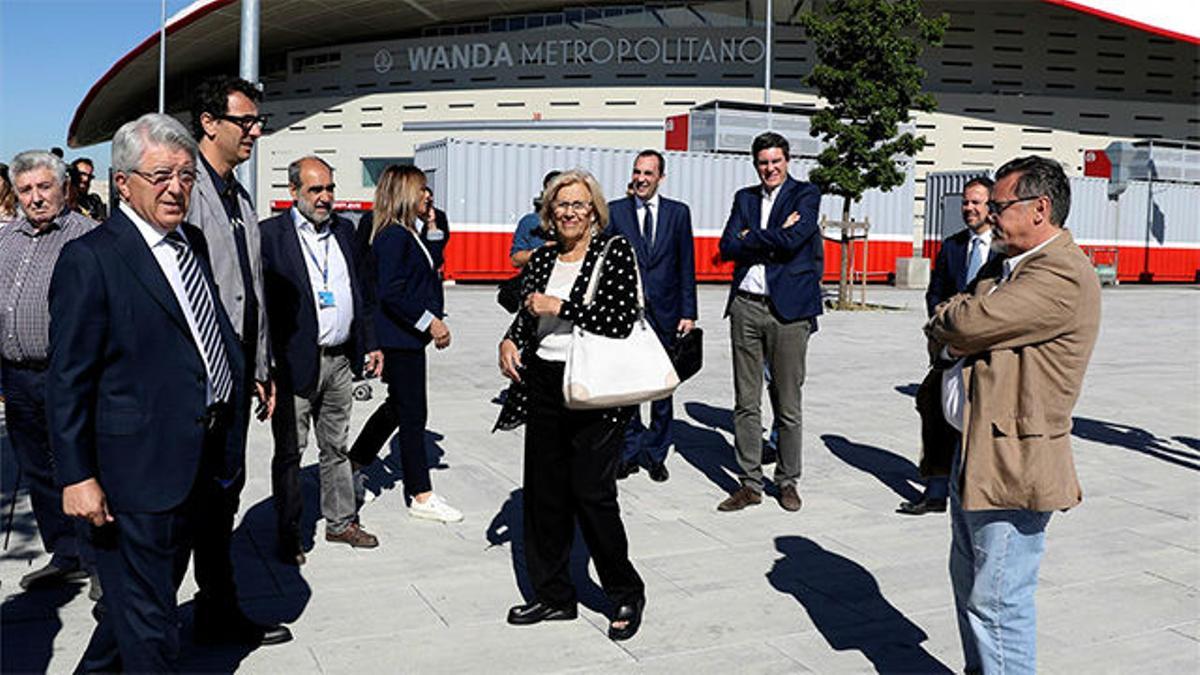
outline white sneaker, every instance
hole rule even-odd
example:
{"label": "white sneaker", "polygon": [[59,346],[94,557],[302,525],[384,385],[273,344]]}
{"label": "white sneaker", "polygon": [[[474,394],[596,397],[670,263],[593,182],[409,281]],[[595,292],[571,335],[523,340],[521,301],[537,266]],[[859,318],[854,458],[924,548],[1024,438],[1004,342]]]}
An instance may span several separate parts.
{"label": "white sneaker", "polygon": [[437,494],[432,494],[423,504],[413,499],[409,508],[410,516],[420,518],[448,523],[463,521],[463,514],[442,500]]}

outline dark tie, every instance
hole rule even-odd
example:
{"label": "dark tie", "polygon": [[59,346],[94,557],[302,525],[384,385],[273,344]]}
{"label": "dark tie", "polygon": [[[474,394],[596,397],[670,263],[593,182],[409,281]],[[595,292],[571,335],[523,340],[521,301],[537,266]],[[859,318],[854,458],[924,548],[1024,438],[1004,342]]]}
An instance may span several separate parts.
{"label": "dark tie", "polygon": [[645,214],[643,224],[643,237],[646,244],[647,248],[651,248],[653,244],[654,226],[653,212],[648,202],[644,204]]}
{"label": "dark tie", "polygon": [[206,357],[209,379],[212,385],[214,401],[229,402],[232,389],[232,377],[224,344],[221,336],[209,287],[187,242],[178,231],[173,231],[166,236],[166,240],[175,250],[183,283]]}

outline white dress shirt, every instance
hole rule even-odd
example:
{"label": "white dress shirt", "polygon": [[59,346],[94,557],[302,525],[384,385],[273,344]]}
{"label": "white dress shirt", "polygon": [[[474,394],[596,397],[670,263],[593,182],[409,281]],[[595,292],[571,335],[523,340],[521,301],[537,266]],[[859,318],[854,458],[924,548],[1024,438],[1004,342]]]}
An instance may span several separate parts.
{"label": "white dress shirt", "polygon": [[646,242],[647,248],[652,247],[654,240],[658,238],[661,222],[659,204],[659,196],[657,193],[648,200],[644,202],[635,197],[635,209],[639,233],[644,233],[645,214],[648,207],[653,215],[653,228],[651,234],[651,240]]}
{"label": "white dress shirt", "polygon": [[[959,432],[963,432],[963,416],[965,385],[963,378],[964,358],[959,358],[952,366],[943,371],[942,382],[942,410],[946,421]],[[1060,235],[1056,235],[1026,252],[1004,260],[1002,274],[997,283],[988,293],[993,293],[1009,279],[1015,266],[1030,255],[1040,250]],[[944,347],[941,354],[943,359],[951,358],[948,347]],[[989,229],[988,234],[989,245],[991,232]]]}
{"label": "white dress shirt", "polygon": [[[764,264],[754,264],[749,270],[739,286],[740,290],[761,295],[769,295],[769,289],[767,283]],[[760,210],[760,228],[766,230],[774,202],[783,184],[770,190],[763,186]]]}
{"label": "white dress shirt", "polygon": [[[143,219],[125,203],[121,201],[119,208],[131,220],[146,243],[170,286],[185,319],[198,352],[205,364],[208,376],[206,387],[206,404],[213,404],[213,365],[209,362],[188,295],[184,286],[175,248],[165,239],[171,231],[154,226]],[[219,300],[214,286],[208,286],[214,312],[218,311],[217,304]],[[187,235],[179,228],[179,234],[187,241]]]}
{"label": "white dress shirt", "polygon": [[[311,222],[293,206],[292,211],[293,221],[297,231],[311,289],[311,297],[318,320],[318,345],[322,347],[333,347],[344,344],[349,338],[354,314],[354,306],[349,269],[344,254],[328,223],[319,234]],[[333,306],[322,307],[320,292],[331,292],[334,300]]]}

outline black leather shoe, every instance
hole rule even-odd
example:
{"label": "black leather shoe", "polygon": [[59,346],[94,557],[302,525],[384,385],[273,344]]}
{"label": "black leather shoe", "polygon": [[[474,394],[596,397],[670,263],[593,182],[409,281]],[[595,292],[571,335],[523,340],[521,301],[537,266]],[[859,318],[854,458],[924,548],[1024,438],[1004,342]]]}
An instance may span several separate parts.
{"label": "black leather shoe", "polygon": [[69,566],[63,563],[50,562],[40,569],[24,575],[19,581],[19,585],[23,589],[43,588],[62,584],[72,581],[86,579],[89,575],[87,571],[79,567],[78,563]]}
{"label": "black leather shoe", "polygon": [[648,470],[649,477],[655,482],[666,482],[669,478],[669,473],[664,463],[660,463],[651,465]]}
{"label": "black leather shoe", "polygon": [[942,499],[933,499],[923,498],[914,502],[906,501],[901,503],[896,512],[908,515],[922,515],[933,512],[946,512],[946,500]]}
{"label": "black leather shoe", "polygon": [[640,469],[639,465],[623,462],[618,465],[616,476],[618,480],[622,480],[633,474],[638,473]]}
{"label": "black leather shoe", "polygon": [[202,645],[209,644],[228,644],[252,646],[262,646],[279,644],[291,641],[293,637],[287,626],[275,625],[261,625],[254,622],[238,610],[215,616],[198,610],[195,617],[195,642]]}
{"label": "black leather shoe", "polygon": [[[632,605],[623,605],[617,608],[608,631],[608,636],[611,640],[620,641],[632,638],[639,630],[646,599],[642,598]],[[626,622],[625,627],[617,628],[611,624],[620,621]]]}
{"label": "black leather shoe", "polygon": [[556,608],[541,602],[536,602],[514,606],[508,611],[507,622],[513,625],[530,625],[545,621],[554,621],[573,620],[577,618],[577,608],[574,604],[567,608]]}

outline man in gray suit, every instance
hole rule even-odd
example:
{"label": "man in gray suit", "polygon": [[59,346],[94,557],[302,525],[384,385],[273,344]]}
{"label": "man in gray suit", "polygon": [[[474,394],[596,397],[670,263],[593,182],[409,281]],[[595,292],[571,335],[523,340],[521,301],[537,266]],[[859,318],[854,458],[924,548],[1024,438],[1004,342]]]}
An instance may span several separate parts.
{"label": "man in gray suit", "polygon": [[[249,157],[265,122],[256,105],[262,96],[254,84],[238,78],[220,76],[203,81],[196,91],[192,109],[192,127],[199,146],[200,165],[186,220],[203,231],[210,253],[211,265],[221,300],[242,347],[246,367],[245,400],[237,402],[243,440],[248,426],[249,392],[253,391],[258,400],[257,416],[262,421],[271,415],[274,405],[274,388],[269,378],[270,355],[263,295],[260,235],[257,216],[248,193],[235,179],[234,168]],[[214,580],[197,592],[195,609],[196,641],[258,645],[284,642],[292,638],[286,627],[254,625],[238,608],[229,551],[233,522],[245,476],[242,469],[225,488],[226,498],[223,511],[212,516],[222,519],[223,540],[218,544],[222,550],[200,551],[197,547],[196,566],[214,568],[202,577]]]}

